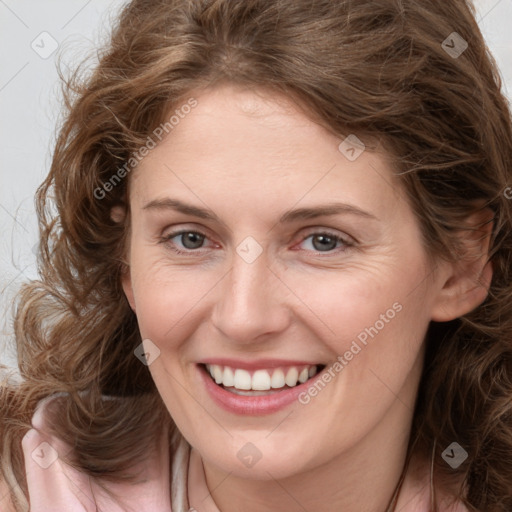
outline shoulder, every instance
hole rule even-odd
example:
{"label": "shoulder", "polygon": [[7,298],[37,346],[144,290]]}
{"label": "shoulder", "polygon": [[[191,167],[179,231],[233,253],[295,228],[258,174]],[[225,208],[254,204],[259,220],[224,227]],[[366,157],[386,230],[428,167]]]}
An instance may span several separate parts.
{"label": "shoulder", "polygon": [[84,512],[90,503],[96,503],[100,508],[114,512],[122,512],[134,510],[141,512],[158,510],[164,512],[171,512],[170,504],[169,473],[169,451],[166,446],[168,440],[164,431],[158,444],[161,449],[146,460],[140,462],[134,469],[144,475],[144,479],[133,483],[92,477],[78,467],[72,466],[65,462],[75,458],[74,448],[48,432],[48,408],[59,407],[59,401],[54,399],[61,394],[48,397],[39,403],[32,418],[32,428],[24,436],[22,444],[31,512],[45,512],[50,509],[59,512]]}
{"label": "shoulder", "polygon": [[434,500],[436,506],[433,508],[439,512],[469,512],[468,508],[458,499],[454,496],[443,490],[437,485],[432,485],[430,469],[430,463],[428,462],[413,458],[408,468],[398,500],[396,509],[405,512],[431,512]]}
{"label": "shoulder", "polygon": [[0,479],[0,510],[3,512],[16,512],[16,510],[10,496],[10,488],[4,480]]}
{"label": "shoulder", "polygon": [[[21,447],[22,449],[21,456],[24,463],[25,475],[26,479],[32,472],[31,470],[32,464],[35,460],[34,453],[35,448],[48,439],[40,435],[36,428],[43,428],[45,413],[44,415],[45,408],[48,402],[63,394],[57,394],[51,396],[46,399],[39,402],[31,421],[32,426],[21,439]],[[18,512],[20,505],[14,506],[12,488],[4,478],[0,474],[0,512]]]}
{"label": "shoulder", "polygon": [[453,497],[441,493],[441,494],[438,500],[439,504],[439,512],[469,512],[468,508],[464,504],[463,502]]}

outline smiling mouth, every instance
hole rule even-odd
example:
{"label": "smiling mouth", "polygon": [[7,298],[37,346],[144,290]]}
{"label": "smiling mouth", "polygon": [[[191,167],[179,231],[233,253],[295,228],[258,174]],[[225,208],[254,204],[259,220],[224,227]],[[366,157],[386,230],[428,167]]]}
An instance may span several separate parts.
{"label": "smiling mouth", "polygon": [[306,382],[314,377],[325,368],[325,365],[310,365],[281,367],[269,369],[260,369],[252,371],[220,365],[210,364],[202,365],[205,369],[207,373],[218,386],[234,394],[245,396],[260,396],[278,393],[298,386]]}

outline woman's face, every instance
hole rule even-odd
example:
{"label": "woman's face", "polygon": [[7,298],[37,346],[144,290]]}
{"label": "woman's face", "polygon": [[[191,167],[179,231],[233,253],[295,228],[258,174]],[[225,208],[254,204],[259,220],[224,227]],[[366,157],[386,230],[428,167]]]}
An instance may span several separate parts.
{"label": "woman's face", "polygon": [[392,438],[403,444],[408,435],[422,363],[424,337],[443,281],[431,272],[421,242],[419,226],[383,152],[375,154],[354,145],[354,138],[336,137],[309,119],[284,98],[223,86],[196,95],[197,106],[180,110],[179,122],[133,171],[130,196],[131,221],[130,268],[122,286],[137,316],[152,377],[178,428],[209,464],[236,475],[262,479],[284,477],[306,471],[359,448],[367,458]]}

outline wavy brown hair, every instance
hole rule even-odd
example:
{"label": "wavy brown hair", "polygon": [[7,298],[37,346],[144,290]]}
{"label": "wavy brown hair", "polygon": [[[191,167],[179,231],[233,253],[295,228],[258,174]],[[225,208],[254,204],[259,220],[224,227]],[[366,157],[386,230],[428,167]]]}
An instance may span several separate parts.
{"label": "wavy brown hair", "polygon": [[[462,257],[455,233],[480,204],[494,213],[489,255],[494,270],[486,301],[465,316],[446,323],[431,322],[409,448],[424,456],[435,445],[435,486],[446,485],[454,479],[464,484],[450,490],[473,511],[510,512],[512,506],[512,203],[504,192],[512,182],[512,133],[510,108],[502,93],[500,75],[477,24],[474,6],[465,0],[194,0],[135,0],[124,7],[93,72],[83,72],[81,67],[64,79],[66,113],[57,140],[49,175],[38,190],[36,202],[40,227],[39,280],[25,284],[16,303],[15,330],[21,384],[3,383],[0,396],[1,475],[11,490],[10,497],[17,511],[27,510],[28,498],[20,440],[28,429],[37,401],[56,392],[68,393],[52,423],[52,432],[75,447],[76,457],[70,462],[92,476],[130,480],[130,466],[147,455],[152,440],[163,424],[173,425],[148,371],[133,354],[141,340],[136,321],[120,285],[129,225],[111,220],[112,207],[126,203],[129,174],[100,198],[98,192],[148,139],[167,116],[196,91],[224,82],[268,89],[295,99],[307,113],[341,138],[352,132],[364,140],[378,140],[387,148],[420,223],[427,254],[452,261]],[[442,460],[441,451],[455,439],[470,455],[456,471]],[[458,58],[449,54],[442,43],[455,30],[469,45]],[[118,398],[107,402],[101,400],[102,394]]]}

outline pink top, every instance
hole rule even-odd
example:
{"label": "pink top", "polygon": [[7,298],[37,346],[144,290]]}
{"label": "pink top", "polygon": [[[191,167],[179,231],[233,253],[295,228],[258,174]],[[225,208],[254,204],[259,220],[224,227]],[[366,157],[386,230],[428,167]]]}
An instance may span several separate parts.
{"label": "pink top", "polygon": [[[107,488],[117,495],[114,501],[90,478],[61,461],[58,454],[66,454],[70,449],[69,445],[45,432],[45,405],[53,396],[39,402],[32,420],[33,428],[28,431],[22,442],[30,503],[30,512],[96,512],[100,510],[111,512],[210,512],[220,512],[213,500],[207,486],[201,458],[198,452],[187,443],[178,432],[177,449],[173,457],[172,474],[170,474],[169,443],[167,435],[162,435],[161,448],[154,458],[137,466],[144,470],[145,479],[137,483],[127,484],[106,483]],[[430,479],[428,474],[421,480],[408,475],[404,481],[395,510],[402,512],[431,512]],[[451,507],[441,507],[442,512],[468,512],[462,504],[456,504]]]}

